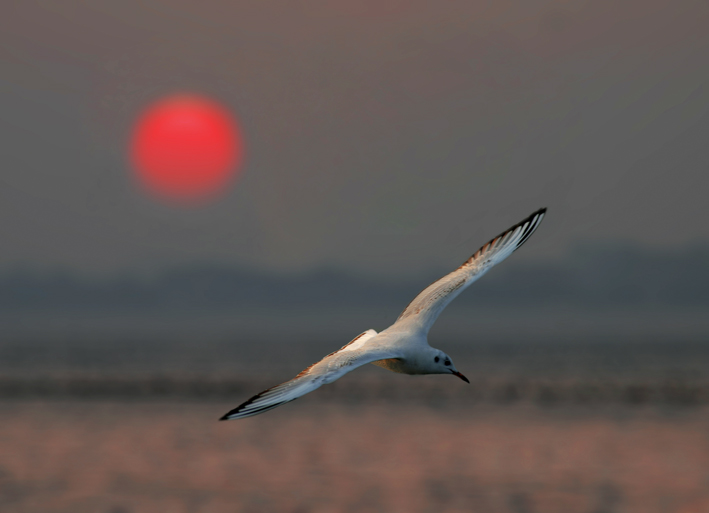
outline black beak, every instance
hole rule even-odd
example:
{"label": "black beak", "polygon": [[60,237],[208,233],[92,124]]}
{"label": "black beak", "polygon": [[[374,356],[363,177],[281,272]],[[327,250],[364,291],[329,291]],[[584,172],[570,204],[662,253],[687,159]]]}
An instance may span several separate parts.
{"label": "black beak", "polygon": [[471,383],[470,382],[462,373],[455,371],[451,371],[452,374],[458,377],[467,383]]}

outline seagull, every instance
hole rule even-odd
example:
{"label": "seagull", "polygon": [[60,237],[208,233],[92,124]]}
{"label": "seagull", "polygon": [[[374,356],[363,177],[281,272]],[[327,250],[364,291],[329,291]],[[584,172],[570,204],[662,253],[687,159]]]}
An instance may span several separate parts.
{"label": "seagull", "polygon": [[467,287],[521,246],[539,226],[547,210],[543,207],[494,238],[484,245],[458,268],[427,287],[405,308],[393,325],[379,333],[370,329],[359,335],[346,345],[305,369],[291,380],[261,392],[227,413],[218,420],[232,420],[261,414],[298,398],[336,380],[358,367],[371,363],[397,373],[416,375],[431,374],[448,374],[456,376],[469,384],[468,379],[457,370],[450,357],[444,352],[429,345],[427,338],[428,332],[444,308]]}

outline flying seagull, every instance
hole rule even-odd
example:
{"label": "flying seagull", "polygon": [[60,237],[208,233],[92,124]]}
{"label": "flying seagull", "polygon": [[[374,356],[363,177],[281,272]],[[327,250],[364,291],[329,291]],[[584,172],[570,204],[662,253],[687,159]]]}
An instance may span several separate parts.
{"label": "flying seagull", "polygon": [[262,413],[294,400],[322,386],[333,382],[358,367],[370,363],[398,373],[411,374],[452,374],[469,383],[468,379],[455,368],[450,357],[442,351],[429,346],[427,336],[431,327],[444,308],[467,287],[521,246],[539,226],[547,209],[542,208],[488,242],[453,272],[436,281],[421,292],[404,310],[393,325],[380,333],[372,329],[366,331],[341,348],[304,370],[291,380],[259,393],[219,419],[228,420],[248,417]]}

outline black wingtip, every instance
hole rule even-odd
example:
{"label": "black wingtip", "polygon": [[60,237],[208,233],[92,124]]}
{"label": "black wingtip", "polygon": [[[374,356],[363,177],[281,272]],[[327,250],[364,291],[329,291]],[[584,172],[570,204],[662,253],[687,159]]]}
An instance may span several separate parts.
{"label": "black wingtip", "polygon": [[547,211],[547,207],[543,207],[535,211],[522,221],[517,225],[519,225],[523,224],[528,221],[539,215],[545,214]]}
{"label": "black wingtip", "polygon": [[536,211],[519,223],[509,230],[508,229],[508,233],[511,230],[529,223],[521,237],[517,243],[515,249],[515,251],[524,244],[527,240],[540,224],[546,212],[546,206]]}
{"label": "black wingtip", "polygon": [[220,418],[219,417],[219,421],[223,421],[232,420],[231,417],[234,413],[236,413],[239,408],[238,408],[231,410],[225,414]]}
{"label": "black wingtip", "polygon": [[[507,234],[526,224],[528,224],[524,232],[518,241],[514,250],[518,249],[531,235],[536,229],[541,221],[541,217],[546,213],[547,208],[543,207],[534,212],[521,221],[502,232],[482,246],[466,263],[467,263],[474,258],[488,246],[492,244],[495,240],[503,237]],[[538,223],[533,223],[534,219],[538,219]]]}
{"label": "black wingtip", "polygon": [[[539,209],[528,216],[524,219],[501,233],[491,240],[490,242],[494,241],[494,240],[503,236],[507,233],[512,231],[525,224],[530,222],[539,216],[546,214],[547,208],[545,207]],[[531,230],[526,235],[528,236],[523,236],[517,247],[521,246],[526,239],[531,233],[538,225],[534,225],[530,224],[527,228],[527,230]]]}

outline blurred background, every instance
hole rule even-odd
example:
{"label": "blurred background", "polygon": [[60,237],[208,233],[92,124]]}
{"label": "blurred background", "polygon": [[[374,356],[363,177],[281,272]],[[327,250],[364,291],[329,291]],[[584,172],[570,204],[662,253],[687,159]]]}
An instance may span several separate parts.
{"label": "blurred background", "polygon": [[[420,1],[98,2],[9,2],[0,19],[0,507],[10,512],[475,512],[700,513],[709,512],[709,208],[706,196],[709,189],[709,3],[697,1]],[[384,330],[422,288],[459,265],[489,239],[544,205],[550,209],[541,227],[521,250],[466,291],[441,315],[428,340],[450,354],[472,385],[440,376],[406,377],[369,366],[282,408],[251,419],[218,423],[216,419],[255,393],[287,379],[368,328]],[[127,150],[138,118],[153,101],[183,92],[204,95],[227,108],[244,134],[244,158],[228,188],[199,205],[174,204],[139,187]]]}

